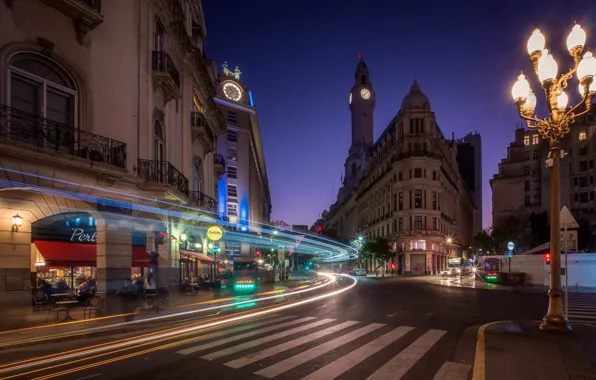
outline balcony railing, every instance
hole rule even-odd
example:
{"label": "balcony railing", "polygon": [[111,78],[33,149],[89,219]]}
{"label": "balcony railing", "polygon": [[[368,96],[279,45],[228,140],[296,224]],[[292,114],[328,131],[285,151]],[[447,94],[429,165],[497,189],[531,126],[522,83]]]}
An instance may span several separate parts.
{"label": "balcony railing", "polygon": [[192,127],[199,128],[200,132],[204,133],[208,141],[213,142],[215,141],[215,137],[208,123],[204,116],[201,112],[191,112],[191,123]]}
{"label": "balcony railing", "polygon": [[168,73],[171,77],[177,88],[181,87],[180,86],[180,75],[178,70],[174,64],[171,58],[167,53],[159,51],[152,51],[152,70],[165,73]]}
{"label": "balcony railing", "polygon": [[167,161],[156,161],[154,160],[138,159],[138,176],[144,180],[168,185],[174,188],[185,196],[189,196],[189,182],[187,178],[170,163]]}
{"label": "balcony railing", "polygon": [[192,191],[190,194],[190,199],[193,204],[200,208],[208,210],[213,211],[217,210],[217,201],[210,197],[199,191]]}
{"label": "balcony railing", "polygon": [[86,5],[99,13],[101,13],[101,0],[80,0]]}
{"label": "balcony railing", "polygon": [[0,105],[0,140],[47,151],[56,154],[62,154],[79,157],[94,163],[99,163],[120,168],[126,168],[126,144],[109,138],[78,129],[68,125],[2,105]]}

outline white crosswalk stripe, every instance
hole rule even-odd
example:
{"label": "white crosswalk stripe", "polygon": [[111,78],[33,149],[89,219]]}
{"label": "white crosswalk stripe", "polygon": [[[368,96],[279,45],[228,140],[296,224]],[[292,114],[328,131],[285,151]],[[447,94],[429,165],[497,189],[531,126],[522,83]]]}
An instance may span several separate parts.
{"label": "white crosswalk stripe", "polygon": [[[590,293],[569,293],[569,297],[568,318],[571,323],[581,323],[596,324],[596,294]],[[563,308],[565,311],[565,298],[563,298]]]}
{"label": "white crosswalk stripe", "polygon": [[[380,323],[364,323],[356,321],[339,321],[329,318],[302,317],[273,315],[200,335],[184,342],[185,347],[176,352],[181,355],[191,355],[197,353],[201,359],[218,362],[230,368],[252,372],[266,378],[272,378],[289,373],[303,380],[333,380],[353,370],[360,374],[356,378],[375,380],[402,379],[441,339],[448,332],[443,330],[423,330],[408,326],[390,326]],[[470,364],[446,362],[438,369],[439,363],[433,364],[434,369],[428,380],[434,376],[433,380],[466,380],[471,370]],[[374,363],[377,354],[390,359],[380,363]],[[415,374],[423,367],[416,367]],[[316,360],[323,357],[327,359]]]}

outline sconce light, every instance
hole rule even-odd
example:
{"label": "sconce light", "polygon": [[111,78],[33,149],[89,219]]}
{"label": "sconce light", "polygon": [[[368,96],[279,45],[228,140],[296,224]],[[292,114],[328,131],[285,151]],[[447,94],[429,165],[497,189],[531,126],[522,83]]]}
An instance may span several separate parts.
{"label": "sconce light", "polygon": [[22,225],[23,219],[17,212],[12,218],[13,223],[12,228],[12,232],[18,232],[19,229]]}
{"label": "sconce light", "polygon": [[180,241],[183,242],[187,240],[187,235],[184,233],[183,232],[180,236]]}

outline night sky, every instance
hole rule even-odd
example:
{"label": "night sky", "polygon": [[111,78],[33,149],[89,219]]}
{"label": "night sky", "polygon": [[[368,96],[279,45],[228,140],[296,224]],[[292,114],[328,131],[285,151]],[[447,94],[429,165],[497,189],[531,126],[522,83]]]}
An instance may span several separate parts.
{"label": "night sky", "polygon": [[[490,179],[497,172],[499,161],[506,156],[506,148],[513,139],[515,126],[520,122],[509,91],[522,68],[538,97],[539,108],[544,102],[526,50],[526,42],[534,27],[538,26],[546,37],[546,44],[559,63],[559,70],[568,69],[573,63],[565,48],[565,40],[576,20],[588,34],[587,46],[596,50],[596,4],[595,0],[519,1],[503,0],[465,1],[311,0],[294,1],[272,0],[203,0],[207,31],[206,51],[220,69],[223,61],[242,70],[241,78],[252,90],[258,111],[273,205],[272,220],[283,220],[290,224],[311,224],[335,201],[351,139],[348,95],[353,83],[359,52],[363,54],[371,74],[371,80],[377,98],[374,119],[375,140],[399,110],[403,99],[415,77],[428,97],[444,135],[461,137],[472,131],[480,131],[483,141],[483,182],[484,226],[492,223]],[[576,76],[567,93],[578,100]]]}

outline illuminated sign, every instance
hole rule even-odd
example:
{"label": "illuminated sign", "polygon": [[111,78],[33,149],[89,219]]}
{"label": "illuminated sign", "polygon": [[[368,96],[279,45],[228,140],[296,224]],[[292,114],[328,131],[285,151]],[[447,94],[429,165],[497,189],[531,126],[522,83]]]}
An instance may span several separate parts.
{"label": "illuminated sign", "polygon": [[84,229],[80,228],[73,228],[72,230],[72,234],[70,238],[71,243],[72,242],[77,242],[96,243],[97,239],[97,235],[96,232],[90,233],[86,232]]}
{"label": "illuminated sign", "polygon": [[222,70],[224,75],[233,77],[237,80],[240,80],[240,76],[242,73],[238,67],[237,65],[234,71],[230,70],[226,61],[222,65]]}
{"label": "illuminated sign", "polygon": [[515,247],[514,243],[511,241],[507,243],[507,248],[509,251],[513,251]]}
{"label": "illuminated sign", "polygon": [[210,226],[207,231],[207,238],[213,241],[217,241],[221,239],[223,235],[223,231],[221,227],[217,226]]}

